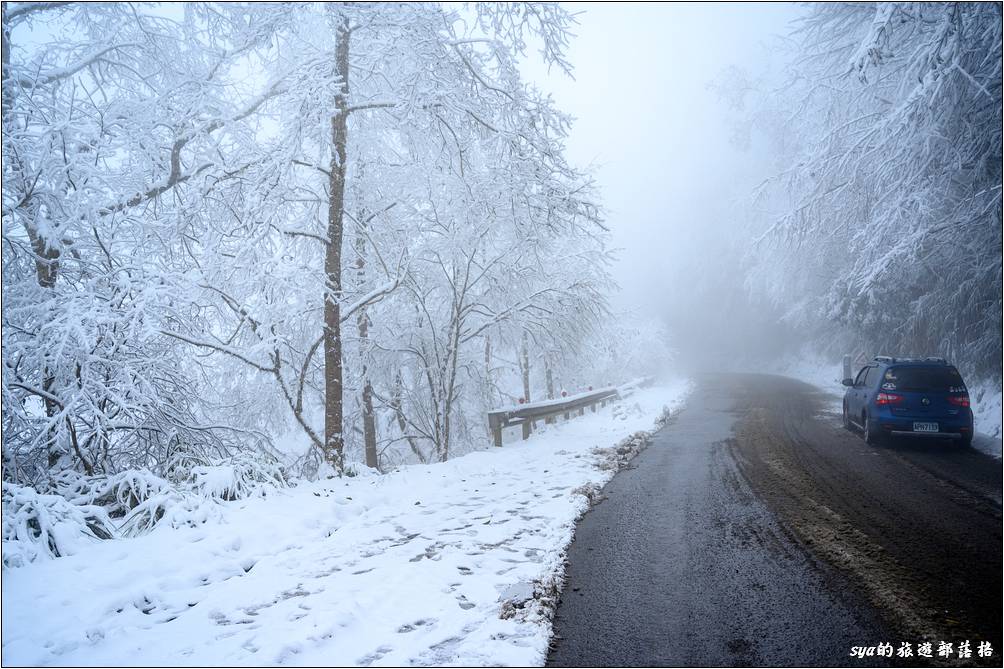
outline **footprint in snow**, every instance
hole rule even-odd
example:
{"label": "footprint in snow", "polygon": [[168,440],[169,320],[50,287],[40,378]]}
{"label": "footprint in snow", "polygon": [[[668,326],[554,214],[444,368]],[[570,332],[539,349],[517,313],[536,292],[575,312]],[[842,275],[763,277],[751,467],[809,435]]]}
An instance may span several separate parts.
{"label": "footprint in snow", "polygon": [[357,660],[356,664],[360,666],[367,666],[380,659],[394,648],[386,645],[382,645],[369,654]]}
{"label": "footprint in snow", "polygon": [[397,629],[397,633],[406,633],[411,632],[423,626],[433,624],[438,621],[435,619],[419,619],[409,624],[404,624]]}

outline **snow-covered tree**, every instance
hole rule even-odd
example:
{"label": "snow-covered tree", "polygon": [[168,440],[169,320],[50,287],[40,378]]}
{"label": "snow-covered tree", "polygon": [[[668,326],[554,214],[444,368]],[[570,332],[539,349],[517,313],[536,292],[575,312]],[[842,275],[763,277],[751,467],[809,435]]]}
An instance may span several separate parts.
{"label": "snow-covered tree", "polygon": [[563,143],[570,120],[521,78],[517,65],[533,41],[548,64],[568,72],[563,54],[572,17],[556,4],[488,4],[463,7],[426,3],[79,5],[5,4],[3,70],[4,178],[4,458],[7,478],[34,483],[65,469],[100,476],[138,467],[185,479],[197,467],[300,435],[301,472],[345,471],[348,459],[379,469],[407,459],[443,460],[484,440],[484,410],[514,395],[507,383],[525,349],[525,371],[568,367],[606,314],[607,266],[606,233],[591,181],[565,161]]}
{"label": "snow-covered tree", "polygon": [[89,473],[160,464],[178,446],[225,453],[227,426],[210,424],[188,377],[179,346],[160,334],[160,322],[178,300],[161,263],[185,250],[186,240],[198,236],[186,212],[197,206],[213,182],[227,177],[219,149],[234,140],[240,122],[255,110],[261,99],[242,99],[220,77],[232,54],[194,38],[191,17],[169,17],[124,5],[23,4],[3,6],[3,238],[4,454],[6,475],[33,480],[48,468],[78,467]]}
{"label": "snow-covered tree", "polygon": [[[771,296],[792,322],[821,338],[878,352],[948,355],[979,374],[1001,375],[1001,6],[972,3],[813,4],[799,25],[787,84],[752,101],[751,118],[771,143],[784,170],[761,192],[762,200],[781,214],[753,235],[754,270],[749,281],[756,292]],[[749,93],[749,86],[731,88]]]}

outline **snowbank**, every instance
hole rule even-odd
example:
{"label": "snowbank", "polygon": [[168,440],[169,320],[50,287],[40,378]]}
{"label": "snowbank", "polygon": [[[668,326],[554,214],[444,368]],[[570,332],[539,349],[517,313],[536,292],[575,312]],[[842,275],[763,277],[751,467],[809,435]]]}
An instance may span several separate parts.
{"label": "snowbank", "polygon": [[991,382],[983,382],[970,385],[970,395],[973,405],[974,416],[977,430],[998,439],[1002,437],[1002,413],[1004,413],[1004,400],[1001,387]]}
{"label": "snowbank", "polygon": [[998,459],[1002,459],[1002,412],[1004,412],[1004,400],[1001,387],[994,382],[976,382],[969,387],[974,414],[975,427],[977,434],[973,442],[974,447]]}
{"label": "snowbank", "polygon": [[549,613],[576,518],[587,508],[589,495],[613,475],[611,447],[639,430],[651,429],[664,406],[679,406],[689,385],[679,382],[638,391],[622,402],[564,424],[548,426],[529,440],[470,454],[443,464],[406,467],[386,475],[327,480],[226,503],[222,521],[194,527],[159,526],[144,536],[77,545],[72,555],[3,571],[3,664],[127,665],[540,665],[545,660],[550,631]]}

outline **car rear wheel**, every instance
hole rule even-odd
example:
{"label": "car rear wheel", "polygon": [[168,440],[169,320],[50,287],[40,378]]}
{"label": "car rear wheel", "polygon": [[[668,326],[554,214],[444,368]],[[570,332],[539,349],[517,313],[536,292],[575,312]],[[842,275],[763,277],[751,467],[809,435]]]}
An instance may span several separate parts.
{"label": "car rear wheel", "polygon": [[869,417],[866,411],[863,415],[863,436],[866,443],[873,446],[878,446],[882,444],[884,437],[879,426],[869,418]]}
{"label": "car rear wheel", "polygon": [[853,426],[851,421],[849,417],[848,408],[845,400],[842,409],[842,413],[843,427],[848,430],[852,430]]}
{"label": "car rear wheel", "polygon": [[973,438],[973,434],[970,432],[966,433],[962,433],[960,441],[961,446],[965,448],[971,447]]}

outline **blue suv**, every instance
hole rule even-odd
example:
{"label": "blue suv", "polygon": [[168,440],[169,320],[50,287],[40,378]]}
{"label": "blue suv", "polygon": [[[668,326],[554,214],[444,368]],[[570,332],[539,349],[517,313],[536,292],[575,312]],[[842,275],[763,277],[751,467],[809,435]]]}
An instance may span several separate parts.
{"label": "blue suv", "polygon": [[941,358],[901,358],[878,356],[860,370],[856,377],[843,379],[843,385],[848,386],[843,401],[843,419],[845,428],[859,428],[868,444],[877,444],[891,436],[933,437],[957,440],[964,446],[970,445],[973,437],[973,419],[968,391],[958,370]]}

